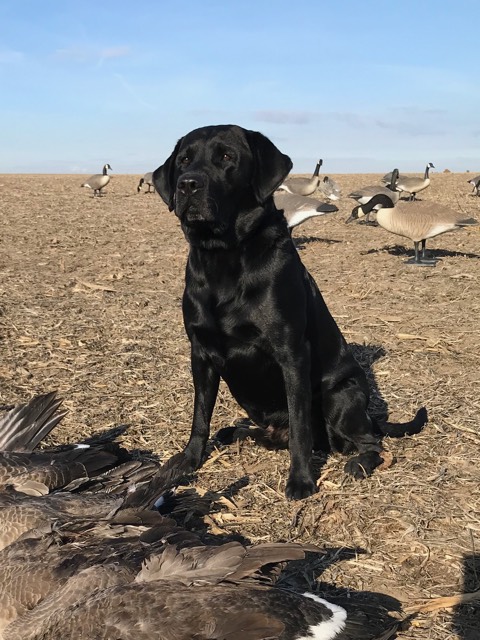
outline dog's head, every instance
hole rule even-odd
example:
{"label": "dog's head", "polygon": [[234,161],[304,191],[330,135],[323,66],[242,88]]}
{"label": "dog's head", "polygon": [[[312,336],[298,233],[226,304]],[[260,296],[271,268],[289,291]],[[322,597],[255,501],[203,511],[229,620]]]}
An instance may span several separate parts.
{"label": "dog's head", "polygon": [[291,170],[292,163],[289,157],[281,153],[273,143],[262,134],[233,125],[219,125],[200,128],[189,133],[178,141],[173,152],[166,162],[153,173],[153,179],[156,190],[171,210],[175,210],[187,238],[191,243],[206,246],[226,246],[240,240],[256,226],[264,213],[266,203]]}

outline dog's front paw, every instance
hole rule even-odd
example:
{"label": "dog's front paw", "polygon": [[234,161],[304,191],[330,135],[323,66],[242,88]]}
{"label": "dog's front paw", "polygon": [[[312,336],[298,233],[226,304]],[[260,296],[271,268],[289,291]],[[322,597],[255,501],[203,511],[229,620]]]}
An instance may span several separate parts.
{"label": "dog's front paw", "polygon": [[292,500],[298,500],[306,498],[312,495],[318,491],[318,489],[314,481],[310,478],[304,479],[290,477],[287,483],[286,488],[286,493],[287,499]]}
{"label": "dog's front paw", "polygon": [[344,469],[346,473],[353,476],[357,480],[363,479],[371,475],[376,467],[377,467],[384,461],[378,452],[367,452],[351,458],[345,465]]}

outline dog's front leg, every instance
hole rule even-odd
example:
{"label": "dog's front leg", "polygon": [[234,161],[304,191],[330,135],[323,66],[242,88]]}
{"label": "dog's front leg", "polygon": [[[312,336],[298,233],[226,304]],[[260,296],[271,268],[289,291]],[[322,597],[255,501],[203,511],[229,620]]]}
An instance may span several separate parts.
{"label": "dog's front leg", "polygon": [[286,488],[287,499],[303,499],[316,492],[317,488],[312,476],[312,458],[313,440],[311,419],[312,413],[310,353],[308,346],[304,345],[296,350],[290,350],[284,354],[282,368],[288,405],[289,423],[289,445],[291,465]]}
{"label": "dog's front leg", "polygon": [[210,430],[210,423],[215,404],[219,386],[220,377],[212,365],[211,361],[202,352],[198,344],[193,339],[191,350],[191,363],[195,394],[194,399],[194,409],[191,434],[185,450],[185,454],[193,469],[200,467],[205,452]]}

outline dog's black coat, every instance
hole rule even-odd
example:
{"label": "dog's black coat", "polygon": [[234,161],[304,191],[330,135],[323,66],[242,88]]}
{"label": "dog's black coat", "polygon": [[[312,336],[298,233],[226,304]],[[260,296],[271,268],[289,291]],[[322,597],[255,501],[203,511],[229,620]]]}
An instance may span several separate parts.
{"label": "dog's black coat", "polygon": [[[184,322],[191,345],[191,361],[195,393],[192,433],[185,453],[193,468],[200,466],[204,455],[220,379],[224,379],[234,397],[258,427],[247,432],[266,445],[290,448],[291,466],[286,491],[288,498],[304,498],[317,490],[311,471],[312,450],[358,452],[346,465],[346,470],[358,478],[370,473],[382,462],[380,439],[367,412],[369,390],[365,374],[350,352],[313,279],[303,265],[292,241],[283,214],[275,208],[272,194],[293,167],[290,158],[282,153],[262,134],[231,125],[198,128],[179,140],[171,156],[154,173],[155,188],[171,210],[175,210],[190,246],[183,303]],[[390,435],[404,435],[408,430],[417,431],[423,426],[423,415],[419,420]],[[245,435],[240,429],[232,437]]]}

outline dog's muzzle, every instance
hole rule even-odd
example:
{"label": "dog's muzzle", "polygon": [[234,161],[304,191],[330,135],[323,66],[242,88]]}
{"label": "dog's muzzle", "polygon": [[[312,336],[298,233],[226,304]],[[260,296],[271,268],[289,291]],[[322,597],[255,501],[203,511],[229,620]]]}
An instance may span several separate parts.
{"label": "dog's muzzle", "polygon": [[190,225],[205,224],[212,223],[215,219],[212,210],[208,205],[207,180],[202,174],[193,172],[186,173],[179,177],[176,188],[176,213],[183,223]]}

